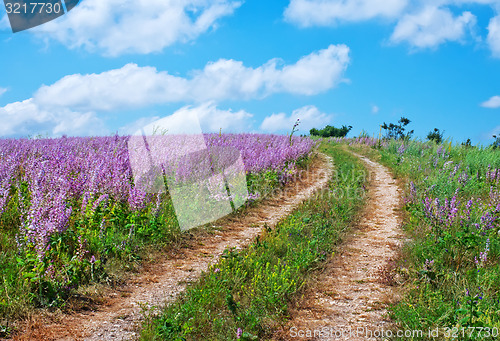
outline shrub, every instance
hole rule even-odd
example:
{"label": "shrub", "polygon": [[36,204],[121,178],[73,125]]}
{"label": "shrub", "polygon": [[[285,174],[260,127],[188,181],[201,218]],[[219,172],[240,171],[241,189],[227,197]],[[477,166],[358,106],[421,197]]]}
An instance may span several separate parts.
{"label": "shrub", "polygon": [[352,128],[352,126],[347,126],[343,125],[341,128],[337,128],[333,126],[328,125],[322,129],[319,130],[313,127],[310,131],[310,135],[316,136],[327,137],[345,137],[349,132]]}
{"label": "shrub", "polygon": [[405,133],[405,127],[411,122],[408,118],[404,117],[401,117],[397,124],[390,123],[388,126],[384,121],[384,124],[380,127],[386,131],[386,133],[385,137],[388,139],[405,139],[409,140],[414,132],[414,130]]}
{"label": "shrub", "polygon": [[[427,136],[427,140],[437,142],[435,143],[440,144],[443,140],[444,131],[441,132],[438,128],[434,128],[434,130],[429,132]],[[468,140],[469,142],[470,144],[470,140]]]}

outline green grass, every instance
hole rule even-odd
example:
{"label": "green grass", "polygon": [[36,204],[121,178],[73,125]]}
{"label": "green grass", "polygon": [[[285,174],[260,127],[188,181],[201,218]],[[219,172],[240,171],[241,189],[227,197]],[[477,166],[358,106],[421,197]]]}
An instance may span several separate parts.
{"label": "green grass", "polygon": [[304,203],[272,229],[268,228],[266,232],[245,250],[229,249],[225,251],[220,261],[203,274],[198,281],[190,285],[177,301],[170,305],[158,315],[147,318],[142,331],[142,340],[245,340],[265,339],[286,319],[287,309],[291,299],[301,292],[307,277],[330,256],[355,217],[364,200],[363,196],[346,194],[359,193],[364,184],[366,177],[352,176],[352,174],[364,174],[364,168],[359,160],[341,147],[324,144],[320,149],[333,157],[337,175],[332,178],[325,191],[316,193],[310,200]]}
{"label": "green grass", "polygon": [[[416,141],[406,141],[401,149],[402,141],[392,141],[379,150],[363,147],[364,152],[391,168],[398,177],[405,180],[405,209],[407,213],[404,228],[411,241],[404,246],[398,269],[405,280],[403,299],[391,308],[391,315],[400,329],[411,330],[439,329],[441,339],[453,334],[458,335],[453,339],[466,340],[481,340],[498,339],[487,334],[500,331],[500,181],[486,177],[488,169],[500,169],[500,149],[453,146],[449,141],[441,145]],[[359,146],[351,148],[360,150]]]}

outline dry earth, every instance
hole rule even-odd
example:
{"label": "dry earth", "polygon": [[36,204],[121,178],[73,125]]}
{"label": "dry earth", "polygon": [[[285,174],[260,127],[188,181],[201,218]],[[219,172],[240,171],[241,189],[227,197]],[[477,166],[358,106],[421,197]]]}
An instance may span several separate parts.
{"label": "dry earth", "polygon": [[399,214],[400,202],[400,191],[395,180],[385,167],[362,156],[356,155],[364,161],[370,174],[370,184],[366,208],[350,236],[344,241],[339,250],[308,288],[290,313],[291,321],[274,336],[275,340],[373,340],[380,339],[381,331],[391,329],[391,324],[386,315],[386,306],[398,299],[397,290],[394,286],[392,274],[394,260],[402,243],[403,236],[400,229],[401,219]]}
{"label": "dry earth", "polygon": [[264,226],[273,226],[317,190],[325,186],[332,173],[332,162],[326,155],[319,155],[306,172],[302,172],[300,178],[274,196],[253,207],[246,209],[245,214],[238,214],[216,223],[222,227],[213,234],[202,234],[194,233],[194,240],[189,247],[177,250],[176,254],[170,254],[156,264],[150,264],[123,286],[113,290],[106,297],[103,304],[96,306],[93,310],[77,311],[71,314],[38,312],[24,324],[23,332],[15,336],[13,340],[87,340],[91,341],[120,340],[129,340],[137,337],[137,330],[143,317],[142,311],[143,307],[148,309],[163,306],[173,301],[189,282],[196,280],[204,270],[217,261],[224,250],[229,247],[241,248],[247,245],[261,233]]}

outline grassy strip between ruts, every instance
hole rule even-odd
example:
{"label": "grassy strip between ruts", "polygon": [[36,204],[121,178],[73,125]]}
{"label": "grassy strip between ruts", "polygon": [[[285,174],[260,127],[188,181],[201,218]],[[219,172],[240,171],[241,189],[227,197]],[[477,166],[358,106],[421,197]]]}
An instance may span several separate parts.
{"label": "grassy strip between ruts", "polygon": [[224,252],[222,259],[201,276],[200,280],[190,285],[178,300],[169,306],[157,316],[147,318],[143,326],[141,340],[254,340],[266,338],[286,318],[287,306],[293,296],[300,292],[309,273],[329,257],[361,207],[364,199],[364,193],[365,171],[361,162],[342,147],[323,144],[319,149],[332,157],[335,167],[334,175],[325,190],[317,192],[292,213],[278,223],[274,229],[268,228],[265,233],[246,249],[242,250],[229,249]]}
{"label": "grassy strip between ruts", "polygon": [[[390,167],[398,177],[406,180],[405,202],[406,218],[403,227],[411,240],[404,247],[397,269],[404,280],[402,300],[391,308],[391,316],[401,329],[412,331],[423,331],[422,335],[416,332],[403,340],[497,340],[500,336],[500,224],[500,171],[500,150],[463,146],[453,146],[450,142],[439,145],[430,142],[424,143],[417,141],[390,141],[380,150],[363,147],[364,153]],[[352,146],[359,152],[359,147]]]}

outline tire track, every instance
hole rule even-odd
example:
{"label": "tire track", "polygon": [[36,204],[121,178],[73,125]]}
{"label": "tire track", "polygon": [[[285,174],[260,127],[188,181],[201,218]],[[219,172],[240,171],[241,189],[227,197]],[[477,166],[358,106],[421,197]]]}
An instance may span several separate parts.
{"label": "tire track", "polygon": [[354,154],[363,160],[370,175],[370,184],[367,205],[360,221],[318,278],[311,285],[297,305],[291,312],[292,320],[274,336],[276,340],[376,340],[382,329],[386,331],[392,327],[391,322],[386,318],[387,305],[397,300],[398,296],[391,280],[391,269],[390,262],[395,259],[402,243],[401,218],[397,213],[401,204],[400,190],[391,174],[385,167],[360,155]]}

